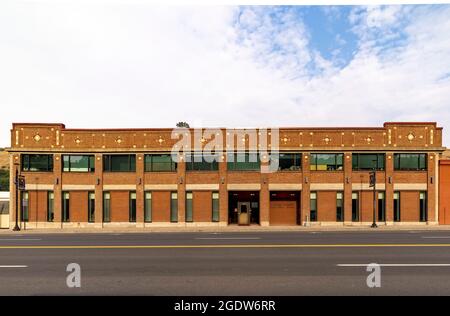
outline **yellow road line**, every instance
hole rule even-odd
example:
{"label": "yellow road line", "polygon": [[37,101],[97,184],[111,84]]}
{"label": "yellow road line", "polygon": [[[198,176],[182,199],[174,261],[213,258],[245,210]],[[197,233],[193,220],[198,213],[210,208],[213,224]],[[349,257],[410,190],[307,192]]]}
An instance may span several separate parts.
{"label": "yellow road line", "polygon": [[355,248],[378,247],[450,247],[450,244],[250,244],[234,245],[228,244],[226,245],[33,245],[5,246],[0,246],[0,249],[180,249],[217,248]]}

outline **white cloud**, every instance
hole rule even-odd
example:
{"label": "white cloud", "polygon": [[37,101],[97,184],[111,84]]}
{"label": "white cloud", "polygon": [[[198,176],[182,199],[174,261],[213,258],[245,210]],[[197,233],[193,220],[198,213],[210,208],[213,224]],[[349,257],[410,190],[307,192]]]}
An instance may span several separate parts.
{"label": "white cloud", "polygon": [[[435,7],[403,7],[359,8],[350,15],[360,40],[360,48],[350,63],[341,70],[308,47],[311,40],[307,27],[294,11],[276,8],[194,7],[154,7],[139,3],[130,6],[125,3],[94,5],[84,4],[61,5],[50,3],[29,4],[25,2],[15,5],[0,3],[0,103],[2,107],[0,145],[9,145],[9,129],[13,121],[62,122],[71,127],[171,127],[179,120],[210,126],[311,126],[380,125],[385,121],[410,120],[435,121],[450,128],[450,116],[446,110],[450,96],[450,20],[450,6]],[[383,38],[395,34],[401,25],[403,42],[393,47],[387,46]],[[310,72],[311,66],[318,71]]]}

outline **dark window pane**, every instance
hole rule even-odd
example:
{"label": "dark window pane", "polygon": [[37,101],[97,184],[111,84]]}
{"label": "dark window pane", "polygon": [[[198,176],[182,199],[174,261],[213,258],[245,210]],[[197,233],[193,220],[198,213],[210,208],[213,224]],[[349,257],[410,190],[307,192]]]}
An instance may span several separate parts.
{"label": "dark window pane", "polygon": [[136,159],[135,155],[108,155],[104,156],[104,171],[115,172],[135,172],[136,170]]}
{"label": "dark window pane", "polygon": [[103,221],[106,222],[110,222],[110,208],[111,198],[110,193],[106,192],[105,192],[103,196]]}
{"label": "dark window pane", "polygon": [[26,154],[27,155],[22,155],[22,170],[25,171],[31,171],[44,172],[53,171],[53,157],[52,155]]}
{"label": "dark window pane", "polygon": [[171,208],[170,212],[171,216],[171,222],[177,222],[178,220],[178,202],[177,193],[173,192],[171,194]]}
{"label": "dark window pane", "polygon": [[176,167],[177,165],[175,161],[173,161],[171,155],[167,154],[161,154],[155,155],[157,154],[153,155],[146,155],[145,158],[145,171],[148,172],[167,172],[176,171]]}
{"label": "dark window pane", "polygon": [[212,220],[213,222],[217,222],[220,220],[219,213],[219,193],[217,192],[213,192],[212,195]]}
{"label": "dark window pane", "polygon": [[192,222],[193,220],[193,196],[192,192],[187,192],[186,195],[186,211],[185,218],[186,222]]}
{"label": "dark window pane", "polygon": [[278,166],[278,170],[283,171],[296,171],[301,169],[301,157],[299,153],[281,153],[280,155],[279,153]]}
{"label": "dark window pane", "polygon": [[246,153],[239,153],[237,154],[228,154],[228,160],[227,164],[228,170],[237,171],[260,171],[260,159],[259,154],[253,153],[250,154]]}
{"label": "dark window pane", "polygon": [[144,218],[145,222],[151,222],[152,220],[152,193],[150,192],[146,192],[145,195],[145,203]]}

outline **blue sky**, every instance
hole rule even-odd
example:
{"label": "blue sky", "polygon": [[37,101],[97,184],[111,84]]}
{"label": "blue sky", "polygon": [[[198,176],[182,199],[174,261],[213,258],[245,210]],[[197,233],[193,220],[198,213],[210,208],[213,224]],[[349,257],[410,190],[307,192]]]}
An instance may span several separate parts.
{"label": "blue sky", "polygon": [[69,127],[171,127],[178,121],[188,121],[194,126],[229,127],[288,126],[380,126],[386,121],[436,121],[450,131],[450,116],[447,111],[450,95],[450,5],[337,6],[153,6],[141,1],[52,1],[7,1],[0,1],[0,102],[3,111],[0,117],[0,146],[9,146],[9,128],[12,122],[60,122]]}

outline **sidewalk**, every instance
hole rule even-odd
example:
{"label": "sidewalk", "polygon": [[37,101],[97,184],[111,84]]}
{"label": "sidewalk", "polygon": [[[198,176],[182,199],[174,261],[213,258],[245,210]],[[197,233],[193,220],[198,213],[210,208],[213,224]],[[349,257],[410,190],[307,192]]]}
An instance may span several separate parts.
{"label": "sidewalk", "polygon": [[61,234],[86,233],[100,234],[105,233],[144,233],[161,232],[174,233],[178,232],[182,233],[187,232],[203,232],[218,233],[237,232],[241,233],[250,232],[359,232],[379,232],[412,231],[450,231],[450,225],[435,225],[431,226],[419,225],[385,226],[380,226],[377,228],[372,228],[369,225],[365,226],[311,226],[307,227],[301,226],[236,226],[214,227],[176,227],[132,228],[105,228],[101,229],[95,228],[79,228],[75,229],[71,228],[57,229],[28,229],[17,232],[7,229],[0,229],[0,235],[35,234],[50,234],[54,233]]}

